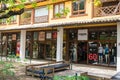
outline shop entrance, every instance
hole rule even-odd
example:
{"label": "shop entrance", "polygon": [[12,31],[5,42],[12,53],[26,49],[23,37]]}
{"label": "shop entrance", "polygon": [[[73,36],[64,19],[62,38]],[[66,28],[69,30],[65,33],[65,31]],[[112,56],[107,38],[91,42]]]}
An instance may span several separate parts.
{"label": "shop entrance", "polygon": [[78,63],[87,64],[87,42],[83,41],[85,42],[79,41],[81,42],[78,42],[77,49],[77,53],[78,57],[77,55],[77,61]]}
{"label": "shop entrance", "polygon": [[45,51],[45,47],[44,49],[45,45],[44,43],[39,43],[39,48],[38,53],[39,59],[44,59],[45,57],[44,55]]}

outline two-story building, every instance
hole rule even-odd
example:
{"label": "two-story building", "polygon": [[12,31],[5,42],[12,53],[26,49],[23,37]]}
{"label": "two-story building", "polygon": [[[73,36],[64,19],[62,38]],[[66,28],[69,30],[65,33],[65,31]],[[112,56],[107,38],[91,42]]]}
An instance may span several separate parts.
{"label": "two-story building", "polygon": [[[14,54],[18,56],[22,59],[26,58],[39,59],[44,59],[60,61],[64,59],[65,60],[71,60],[76,63],[84,64],[99,65],[105,66],[116,67],[117,65],[117,70],[120,71],[120,67],[119,69],[120,63],[119,61],[120,57],[120,53],[119,51],[120,45],[120,1],[118,0],[101,0],[102,2],[102,6],[98,7],[94,7],[93,0],[80,0],[76,1],[70,0],[57,0],[54,2],[50,0],[43,0],[41,1],[37,1],[37,6],[36,8],[32,8],[32,6],[28,3],[26,4],[24,13],[20,15],[17,15],[11,18],[11,22],[12,23],[8,24],[5,23],[6,19],[1,19],[0,22],[0,46],[0,53],[3,57],[9,54]],[[69,13],[66,16],[65,13]]]}

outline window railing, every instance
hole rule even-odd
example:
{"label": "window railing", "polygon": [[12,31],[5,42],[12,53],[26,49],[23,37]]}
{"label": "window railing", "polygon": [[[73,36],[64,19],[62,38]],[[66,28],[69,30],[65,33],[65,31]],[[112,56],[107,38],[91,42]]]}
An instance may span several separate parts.
{"label": "window railing", "polygon": [[104,7],[98,7],[94,9],[94,17],[98,17],[107,16],[116,15],[120,14],[120,6],[116,5],[112,6],[108,6]]}
{"label": "window railing", "polygon": [[41,16],[35,17],[34,21],[35,23],[39,23],[48,22],[48,15],[43,15],[45,16]]}

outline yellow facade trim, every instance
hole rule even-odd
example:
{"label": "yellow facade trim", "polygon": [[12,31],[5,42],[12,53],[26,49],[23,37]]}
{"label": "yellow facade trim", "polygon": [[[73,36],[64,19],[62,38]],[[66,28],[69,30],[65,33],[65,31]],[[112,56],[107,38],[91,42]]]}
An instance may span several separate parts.
{"label": "yellow facade trim", "polygon": [[[55,0],[57,1],[48,0],[46,1],[42,2],[37,2],[37,7],[42,6],[49,5],[62,2],[69,1],[71,0]],[[28,9],[30,8],[33,8],[31,4],[28,4],[24,7]]]}

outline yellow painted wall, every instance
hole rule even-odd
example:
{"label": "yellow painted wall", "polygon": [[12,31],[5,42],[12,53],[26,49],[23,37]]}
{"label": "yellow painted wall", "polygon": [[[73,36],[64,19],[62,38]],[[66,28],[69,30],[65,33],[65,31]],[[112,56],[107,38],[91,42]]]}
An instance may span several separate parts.
{"label": "yellow painted wall", "polygon": [[[92,3],[90,2],[87,1],[89,0],[86,0],[86,14],[85,15],[77,16],[76,17],[72,16],[72,10],[71,12],[72,8],[72,1],[69,1],[65,2],[65,7],[69,8],[70,12],[66,17],[67,18],[60,18],[54,19],[54,18],[50,19],[50,22],[51,23],[61,22],[62,19],[63,22],[68,21],[80,20],[91,19],[92,17]],[[51,14],[50,13],[50,18],[51,18],[52,15],[53,18],[53,9],[50,9]]]}
{"label": "yellow painted wall", "polygon": [[[77,16],[75,17],[71,16],[72,12],[71,9],[72,11],[72,0],[56,0],[56,3],[58,3],[62,1],[65,2],[65,7],[68,7],[70,11],[70,12],[65,18],[61,18],[55,19],[53,17],[53,2],[49,1],[43,2],[38,3],[38,6],[41,6],[49,4],[51,5],[51,8],[49,10],[49,19],[48,23],[64,22],[70,21],[74,21],[77,20],[75,21],[79,20],[92,19],[93,12],[92,5],[93,7],[93,3],[89,1],[93,1],[91,0],[86,0],[86,15]],[[3,28],[5,29],[6,28],[14,26],[19,27],[18,24],[14,24],[16,25],[6,25],[8,26],[4,25],[0,25],[0,29]],[[31,6],[29,5],[25,8],[31,8]],[[103,18],[105,17],[101,17],[99,18]],[[19,22],[18,19],[17,22]],[[120,15],[116,15],[119,16],[120,16]],[[39,24],[41,24],[40,22]]]}

